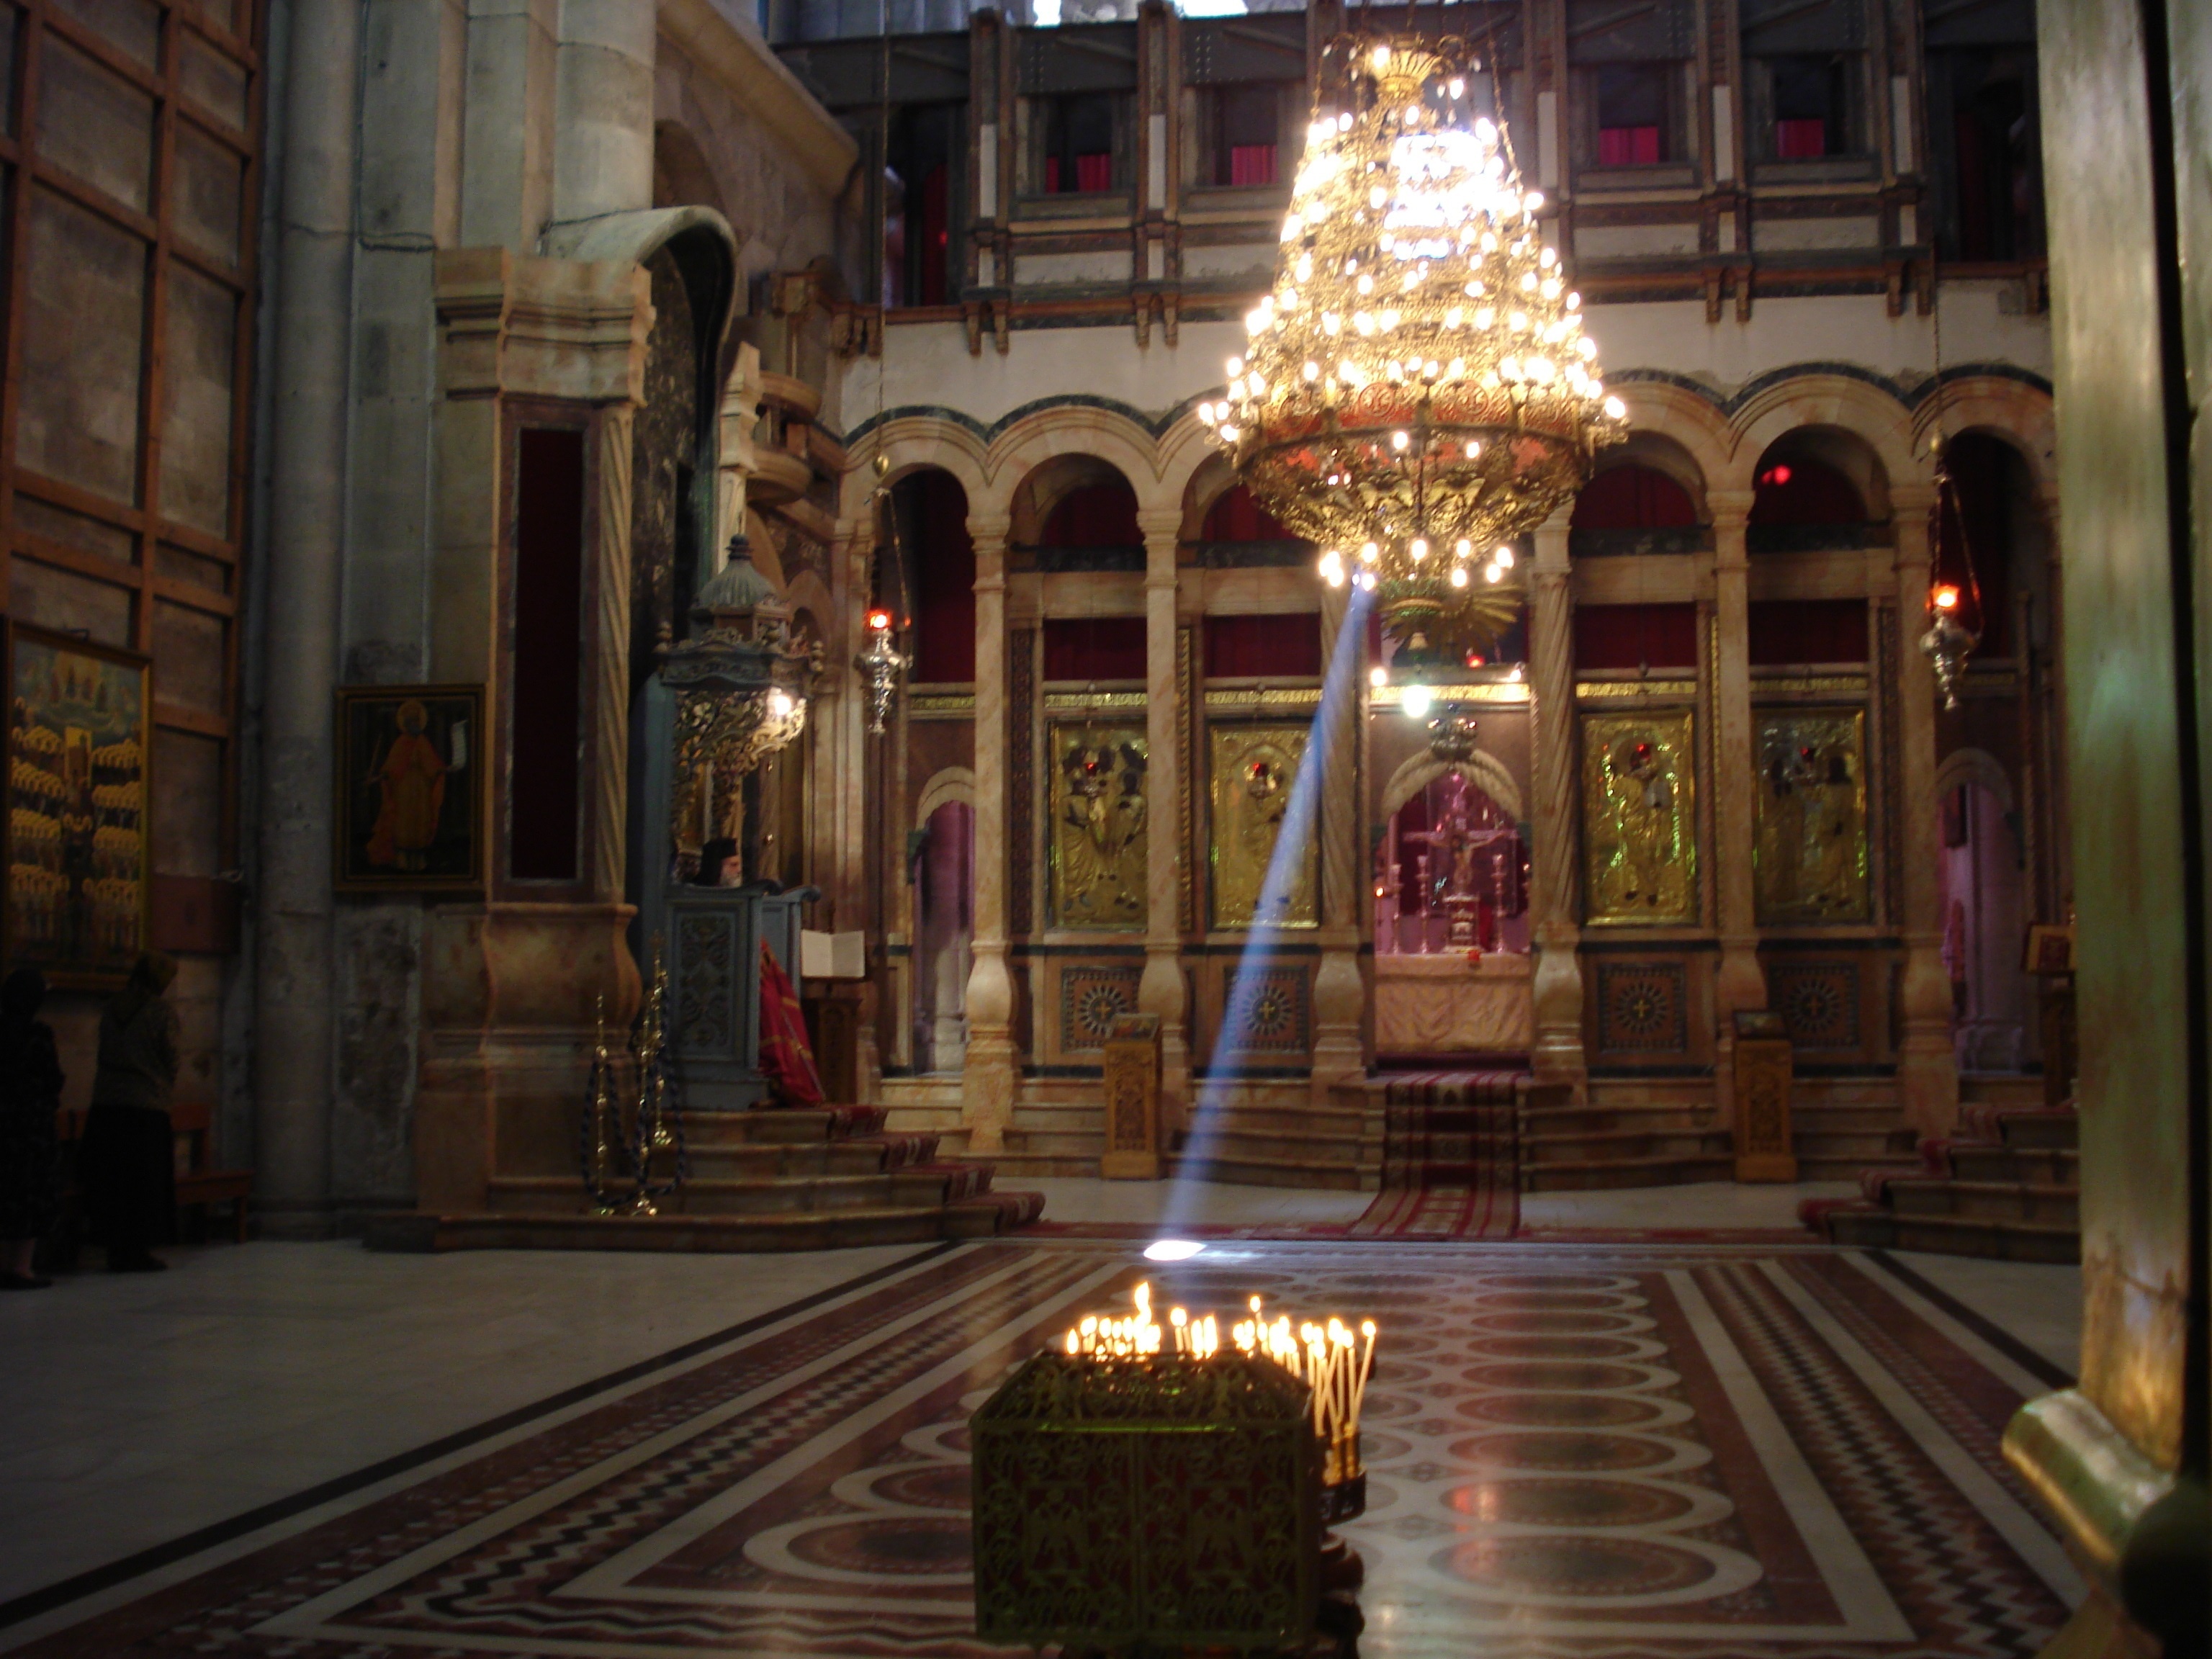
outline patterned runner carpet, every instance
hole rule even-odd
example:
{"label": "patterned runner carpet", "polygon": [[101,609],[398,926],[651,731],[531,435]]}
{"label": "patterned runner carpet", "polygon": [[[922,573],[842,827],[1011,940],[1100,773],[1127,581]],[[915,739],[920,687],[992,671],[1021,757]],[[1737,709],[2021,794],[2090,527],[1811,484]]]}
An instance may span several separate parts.
{"label": "patterned runner carpet", "polygon": [[1389,1078],[1385,1086],[1386,1133],[1382,1192],[1349,1230],[1351,1237],[1508,1238],[1519,1224],[1516,1089],[1521,1073],[1501,1071],[1407,1073]]}

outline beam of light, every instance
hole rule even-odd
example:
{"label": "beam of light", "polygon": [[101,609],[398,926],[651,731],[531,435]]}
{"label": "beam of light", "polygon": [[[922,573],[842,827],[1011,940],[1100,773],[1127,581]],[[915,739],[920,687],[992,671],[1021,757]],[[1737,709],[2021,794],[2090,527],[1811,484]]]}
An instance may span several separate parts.
{"label": "beam of light", "polygon": [[[1328,769],[1331,710],[1353,700],[1371,597],[1355,586],[1349,596],[1288,804],[1261,888],[1255,915],[1231,981],[1211,1060],[1197,1094],[1183,1167],[1172,1179],[1162,1210],[1162,1231],[1170,1240],[1195,1204],[1190,1153],[1210,1157],[1216,1122],[1229,1091],[1237,1085],[1232,1036],[1246,1029],[1264,982],[1259,969],[1280,942],[1284,929],[1276,919],[1287,913],[1293,888],[1302,871],[1313,868],[1323,780]],[[1316,902],[1324,902],[1316,872]],[[1347,740],[1356,741],[1356,732],[1347,728]]]}
{"label": "beam of light", "polygon": [[1204,1253],[1206,1246],[1199,1242],[1164,1237],[1146,1248],[1143,1253],[1146,1259],[1163,1262],[1175,1262],[1188,1260]]}

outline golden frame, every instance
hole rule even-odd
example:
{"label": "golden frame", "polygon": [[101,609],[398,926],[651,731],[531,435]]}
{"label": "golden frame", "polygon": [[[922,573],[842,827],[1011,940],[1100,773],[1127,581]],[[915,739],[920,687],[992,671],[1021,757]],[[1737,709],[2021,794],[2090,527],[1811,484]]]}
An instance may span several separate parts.
{"label": "golden frame", "polygon": [[[486,884],[490,745],[485,722],[485,689],[480,683],[344,687],[337,690],[334,711],[334,891],[481,891]],[[386,786],[379,781],[392,763],[393,734],[406,732],[402,720],[410,704],[419,705],[423,721],[412,736],[436,766],[432,839],[418,846],[378,846]]]}
{"label": "golden frame", "polygon": [[1210,931],[1247,931],[1258,927],[1299,929],[1318,927],[1318,811],[1313,816],[1314,834],[1276,917],[1261,915],[1264,884],[1306,752],[1311,727],[1305,722],[1289,725],[1221,720],[1207,726],[1209,791],[1208,924]]}
{"label": "golden frame", "polygon": [[1606,927],[1694,924],[1700,919],[1694,714],[1682,708],[1628,712],[1582,710],[1580,716],[1583,782],[1583,866],[1584,914],[1588,925]]}

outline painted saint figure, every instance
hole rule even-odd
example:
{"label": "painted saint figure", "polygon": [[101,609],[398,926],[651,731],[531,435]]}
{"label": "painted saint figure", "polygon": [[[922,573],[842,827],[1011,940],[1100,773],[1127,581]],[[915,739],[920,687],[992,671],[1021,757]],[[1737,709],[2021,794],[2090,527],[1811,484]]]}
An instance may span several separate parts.
{"label": "painted saint figure", "polygon": [[428,715],[422,702],[410,698],[401,704],[394,719],[399,732],[367,781],[380,791],[380,807],[366,849],[371,864],[418,872],[428,868],[428,853],[437,837],[448,767],[424,732]]}

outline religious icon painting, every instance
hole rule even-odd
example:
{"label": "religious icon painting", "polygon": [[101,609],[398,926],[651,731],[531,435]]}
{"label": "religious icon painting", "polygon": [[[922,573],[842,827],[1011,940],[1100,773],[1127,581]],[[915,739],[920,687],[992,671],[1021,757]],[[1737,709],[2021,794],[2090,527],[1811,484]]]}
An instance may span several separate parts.
{"label": "religious icon painting", "polygon": [[119,987],[146,943],[150,873],[148,658],[17,624],[8,629],[8,675],[11,697],[9,767],[7,955],[12,964],[38,967],[55,986],[91,990]]}
{"label": "religious icon painting", "polygon": [[1759,710],[1756,721],[1753,842],[1755,918],[1759,925],[1866,921],[1871,915],[1863,714],[1861,710]]}
{"label": "religious icon painting", "polygon": [[1139,930],[1147,921],[1147,743],[1142,726],[1114,726],[1073,721],[1054,723],[1049,729],[1051,830],[1048,841],[1051,924],[1070,929]]}
{"label": "religious icon painting", "polygon": [[1262,927],[1310,927],[1318,925],[1316,867],[1317,813],[1310,799],[1301,805],[1294,787],[1309,737],[1309,726],[1222,722],[1209,727],[1211,927],[1226,931]]}
{"label": "religious icon painting", "polygon": [[342,890],[474,890],[483,886],[486,812],[483,687],[450,684],[341,688],[337,696],[337,888]]}
{"label": "religious icon painting", "polygon": [[1687,709],[1632,713],[1586,713],[1582,716],[1584,878],[1587,921],[1593,925],[1683,924],[1698,920],[1692,715]]}

